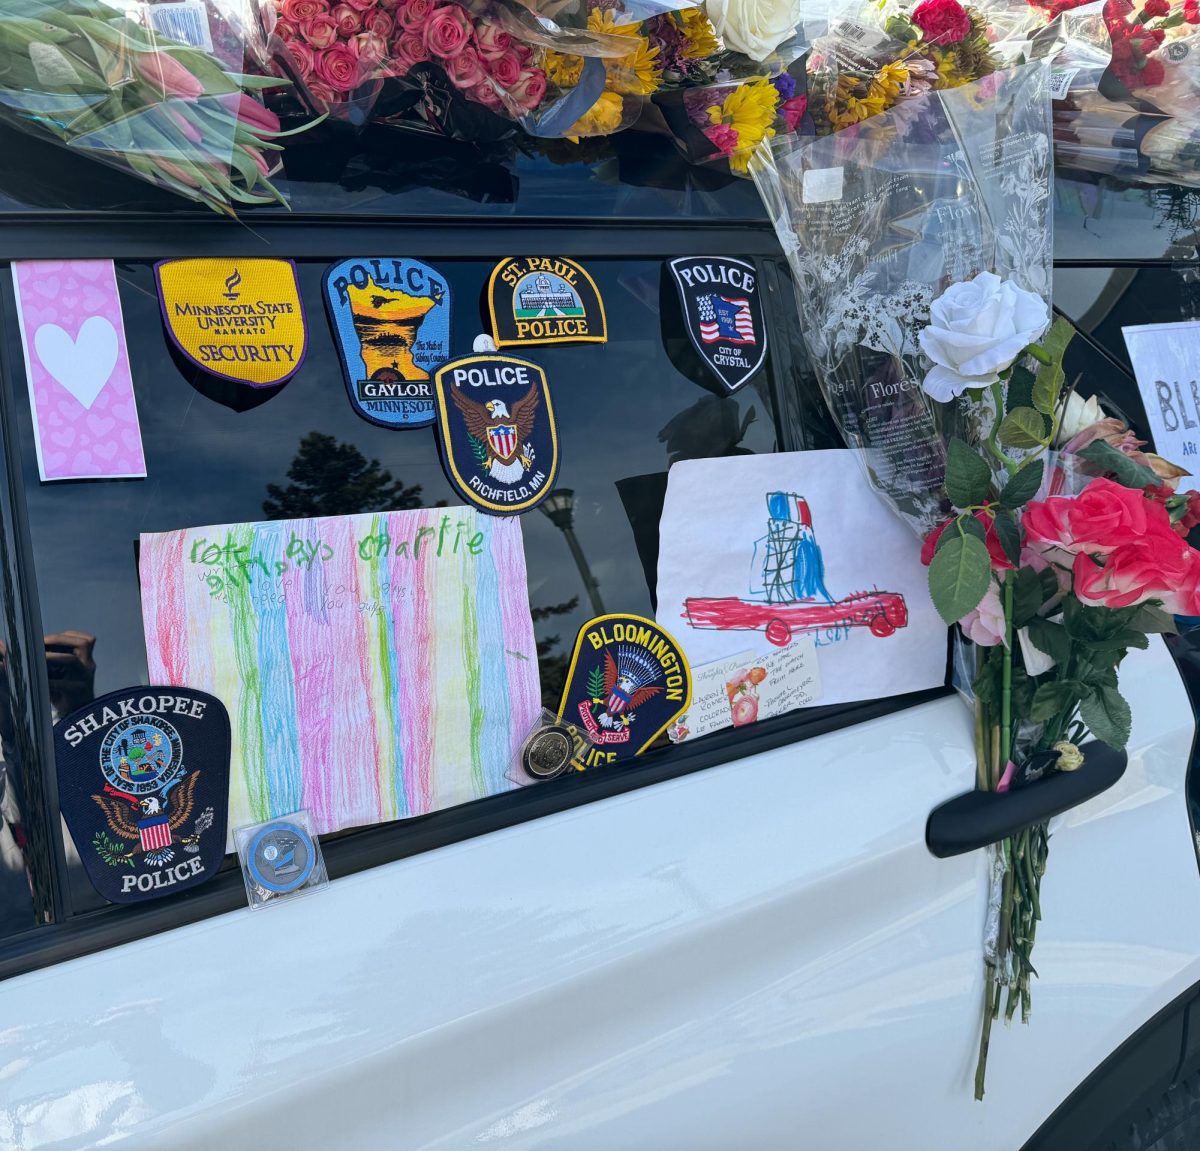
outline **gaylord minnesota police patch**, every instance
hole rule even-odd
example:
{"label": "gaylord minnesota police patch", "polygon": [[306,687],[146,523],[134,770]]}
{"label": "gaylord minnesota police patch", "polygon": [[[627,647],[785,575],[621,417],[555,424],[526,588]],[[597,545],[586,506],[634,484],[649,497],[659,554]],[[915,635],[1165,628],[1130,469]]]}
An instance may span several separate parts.
{"label": "gaylord minnesota police patch", "polygon": [[759,291],[758,274],[753,265],[745,261],[726,257],[682,257],[668,261],[677,288],[689,340],[703,362],[731,394],[747,382],[763,365],[767,352],[767,337]]}
{"label": "gaylord minnesota police patch", "polygon": [[183,687],[133,687],[105,695],[62,719],[53,729],[60,807],[90,881],[103,897],[115,903],[139,902],[196,887],[216,875],[225,855],[230,753],[230,726],[226,709],[215,697]]}

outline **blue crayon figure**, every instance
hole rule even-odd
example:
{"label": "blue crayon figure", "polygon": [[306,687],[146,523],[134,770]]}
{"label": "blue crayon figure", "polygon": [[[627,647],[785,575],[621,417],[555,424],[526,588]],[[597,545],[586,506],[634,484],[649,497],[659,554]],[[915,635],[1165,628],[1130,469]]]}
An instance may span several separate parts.
{"label": "blue crayon figure", "polygon": [[751,578],[752,594],[764,596],[768,603],[791,603],[802,601],[832,603],[834,599],[825,588],[823,557],[813,531],[811,513],[806,500],[794,493],[774,492],[766,495],[769,516],[767,535],[755,541]]}

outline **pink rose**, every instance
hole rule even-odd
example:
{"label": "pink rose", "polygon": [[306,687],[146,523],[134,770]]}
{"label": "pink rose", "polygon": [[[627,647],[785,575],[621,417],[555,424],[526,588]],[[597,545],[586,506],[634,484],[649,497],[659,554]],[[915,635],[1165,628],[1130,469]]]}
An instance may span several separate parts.
{"label": "pink rose", "polygon": [[534,55],[532,48],[526,44],[519,42],[512,46],[523,68],[528,66]]}
{"label": "pink rose", "polygon": [[133,59],[135,67],[142,79],[153,87],[165,97],[194,99],[204,93],[203,84],[187,68],[165,52],[134,53]]}
{"label": "pink rose", "polygon": [[477,52],[472,47],[465,47],[454,56],[441,62],[451,83],[457,88],[464,90],[470,89],[486,81],[486,74]]}
{"label": "pink rose", "polygon": [[496,113],[504,110],[504,105],[501,97],[492,83],[485,79],[466,94],[473,100]]}
{"label": "pink rose", "polygon": [[377,0],[345,0],[349,5],[360,12],[368,12],[377,6]]}
{"label": "pink rose", "polygon": [[384,38],[390,36],[394,28],[394,19],[386,12],[379,9],[365,16],[363,23],[364,30]]}
{"label": "pink rose", "polygon": [[323,15],[329,13],[329,4],[324,0],[283,0],[280,11],[283,18],[297,25],[309,20],[319,15]]}
{"label": "pink rose", "polygon": [[406,30],[420,33],[424,25],[433,13],[436,7],[435,0],[404,0],[403,5],[397,8],[397,19],[401,27]]}
{"label": "pink rose", "polygon": [[366,69],[373,69],[384,61],[387,56],[387,42],[383,37],[373,33],[368,32],[361,34],[354,38],[353,47],[362,66]]}
{"label": "pink rose", "polygon": [[337,25],[329,15],[319,15],[301,23],[300,28],[301,34],[310,46],[318,51],[331,47],[338,39]]}
{"label": "pink rose", "polygon": [[335,21],[339,36],[346,40],[359,33],[361,26],[361,21],[359,13],[347,4],[342,3],[333,8],[330,13],[331,18]]}
{"label": "pink rose", "polygon": [[517,82],[521,73],[521,65],[515,53],[510,50],[498,56],[487,60],[485,64],[495,82],[505,89],[511,88]]}
{"label": "pink rose", "polygon": [[320,53],[315,60],[314,73],[318,80],[326,84],[336,92],[348,92],[358,87],[361,82],[363,69],[355,51],[347,45],[338,44]]}
{"label": "pink rose", "polygon": [[403,75],[414,65],[427,61],[430,57],[422,36],[414,31],[401,34],[393,43],[393,59],[398,68],[397,75]]}
{"label": "pink rose", "polygon": [[496,24],[487,20],[477,20],[474,25],[477,49],[480,55],[486,60],[493,60],[507,52],[513,39]]}
{"label": "pink rose", "polygon": [[1104,557],[1097,559],[1085,554],[1076,555],[1074,566],[1075,592],[1081,601],[1113,608],[1122,608],[1157,599],[1168,613],[1191,616],[1200,614],[1200,555],[1174,532],[1148,536],[1138,543],[1120,546]]}
{"label": "pink rose", "polygon": [[424,32],[425,45],[433,56],[448,59],[463,51],[471,37],[472,31],[465,13],[456,5],[447,5],[437,10],[425,23]]}
{"label": "pink rose", "polygon": [[965,636],[980,646],[996,646],[1003,642],[1006,628],[1004,610],[1000,599],[998,586],[993,580],[979,605],[960,620],[959,624]]}
{"label": "pink rose", "polygon": [[306,81],[311,76],[314,63],[314,54],[311,48],[302,40],[297,40],[288,44],[288,54],[292,64],[301,80]]}
{"label": "pink rose", "polygon": [[523,109],[531,110],[539,104],[546,93],[547,83],[545,73],[540,69],[528,69],[521,72],[516,83],[509,88],[508,93]]}
{"label": "pink rose", "polygon": [[1104,478],[1096,478],[1076,497],[1055,496],[1027,504],[1022,521],[1028,547],[1052,559],[1073,556],[1084,552],[1094,555],[1104,555],[1123,545],[1136,544],[1151,536],[1171,531],[1169,514],[1162,505],[1146,498],[1141,490],[1128,488]]}
{"label": "pink rose", "polygon": [[732,703],[731,708],[733,726],[743,726],[757,721],[759,701],[756,695],[742,695]]}
{"label": "pink rose", "polygon": [[299,34],[297,25],[290,21],[279,19],[271,30],[273,34],[288,42],[293,41],[298,38]]}
{"label": "pink rose", "polygon": [[316,79],[308,81],[308,90],[313,99],[320,102],[329,103],[334,103],[339,99],[338,94],[328,85]]}

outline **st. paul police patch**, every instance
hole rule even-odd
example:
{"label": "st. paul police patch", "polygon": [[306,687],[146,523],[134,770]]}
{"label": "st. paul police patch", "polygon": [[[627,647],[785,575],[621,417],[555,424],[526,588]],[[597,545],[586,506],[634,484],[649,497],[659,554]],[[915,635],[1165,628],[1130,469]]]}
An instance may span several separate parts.
{"label": "st. paul police patch", "polygon": [[679,293],[682,312],[690,341],[703,362],[732,393],[746,383],[763,364],[767,351],[767,336],[759,294],[758,275],[753,265],[745,261],[724,257],[683,257],[670,260],[669,266]]}
{"label": "st. paul police patch", "polygon": [[134,687],[103,696],[59,721],[54,732],[60,806],[90,881],[100,894],[114,903],[138,902],[192,888],[215,876],[224,858],[229,784],[230,728],[227,711],[217,698],[195,690],[173,687]]}
{"label": "st. paul police patch", "polygon": [[554,413],[545,372],[536,364],[506,355],[488,354],[465,357],[446,364],[435,372],[439,441],[446,475],[463,499],[492,514],[513,515],[532,509],[549,494],[557,477],[559,450]]}
{"label": "st. paul police patch", "polygon": [[583,767],[603,766],[642,753],[691,703],[691,677],[687,659],[672,636],[652,621],[636,615],[612,614],[592,618],[577,634],[558,717],[582,728],[591,742],[578,760]]}
{"label": "st. paul police patch", "polygon": [[427,426],[436,420],[431,376],[434,368],[450,357],[451,290],[447,280],[436,269],[410,258],[349,258],[329,268],[324,279],[324,295],[352,407],[367,420],[385,427],[410,428]]}
{"label": "st. paul police patch", "polygon": [[498,347],[583,342],[607,342],[605,311],[599,290],[587,271],[574,261],[558,257],[510,257],[498,263],[489,280],[487,297],[494,341]]}

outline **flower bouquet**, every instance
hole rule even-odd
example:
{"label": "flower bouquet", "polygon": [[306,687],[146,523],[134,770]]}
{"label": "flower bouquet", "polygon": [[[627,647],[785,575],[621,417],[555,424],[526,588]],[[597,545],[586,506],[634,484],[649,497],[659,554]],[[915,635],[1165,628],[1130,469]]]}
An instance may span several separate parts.
{"label": "flower bouquet", "polygon": [[278,119],[253,94],[287,82],[230,72],[205,51],[163,37],[96,0],[49,0],[20,6],[20,14],[0,13],[0,118],[18,128],[128,172],[223,213],[233,214],[234,206],[286,202],[270,180],[284,136]]}

